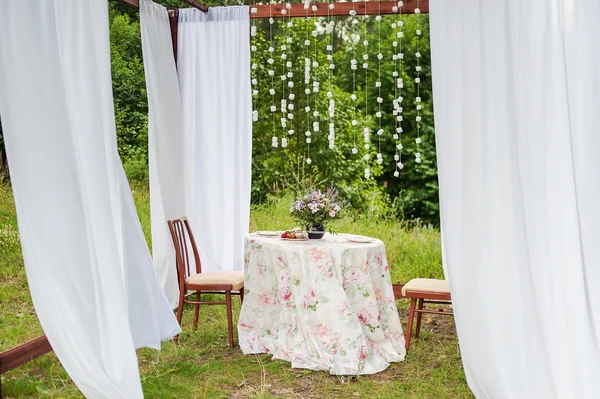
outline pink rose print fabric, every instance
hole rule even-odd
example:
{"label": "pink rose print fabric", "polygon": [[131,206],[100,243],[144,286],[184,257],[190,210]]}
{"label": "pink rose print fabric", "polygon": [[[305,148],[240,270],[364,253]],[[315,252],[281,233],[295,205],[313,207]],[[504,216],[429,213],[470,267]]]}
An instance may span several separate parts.
{"label": "pink rose print fabric", "polygon": [[240,347],[245,354],[269,353],[275,358],[290,362],[292,367],[326,371],[338,375],[372,374],[385,370],[391,362],[403,361],[405,355],[404,338],[394,298],[384,244],[378,240],[368,243],[352,243],[347,241],[345,235],[326,235],[323,239],[296,242],[255,235],[247,235],[245,249],[245,295],[238,325]]}

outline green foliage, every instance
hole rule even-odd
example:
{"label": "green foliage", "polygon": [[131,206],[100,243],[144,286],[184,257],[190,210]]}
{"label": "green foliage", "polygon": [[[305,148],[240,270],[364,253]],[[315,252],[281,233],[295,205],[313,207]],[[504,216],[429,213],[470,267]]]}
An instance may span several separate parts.
{"label": "green foliage", "polygon": [[149,169],[148,162],[147,153],[143,153],[139,148],[134,148],[123,161],[123,166],[127,177],[129,181],[136,182],[143,182],[148,181],[149,175]]}
{"label": "green foliage", "polygon": [[[403,75],[403,108],[402,161],[405,166],[398,178],[394,177],[396,145],[393,135],[396,125],[392,104],[393,99],[401,93],[395,91],[394,64],[393,60],[395,33],[390,25],[400,17],[385,16],[379,26],[373,17],[361,17],[360,22],[351,28],[348,18],[335,18],[333,53],[336,68],[329,84],[329,72],[325,49],[331,37],[321,33],[314,38],[311,33],[325,22],[324,18],[295,19],[290,30],[280,20],[271,26],[266,20],[258,21],[258,32],[252,43],[257,47],[253,61],[257,66],[252,75],[258,80],[258,95],[254,97],[254,108],[259,112],[259,119],[254,125],[252,202],[258,204],[284,188],[297,192],[306,185],[324,186],[333,183],[354,206],[372,217],[384,217],[391,213],[398,217],[423,220],[428,223],[438,224],[438,190],[433,123],[427,17],[421,16],[421,29],[424,33],[420,40],[416,34],[416,16],[402,16],[405,25],[402,51],[405,53]],[[290,92],[286,81],[282,82],[279,77],[286,72],[285,62],[293,59],[294,101],[294,119],[281,128],[280,98],[287,98]],[[320,90],[307,97],[304,93],[304,59],[307,55],[307,48],[303,43],[308,37],[312,42],[307,57],[318,61],[319,67],[310,71],[321,84]],[[333,92],[336,103],[336,148],[328,148],[328,91]],[[377,62],[376,55],[380,52],[384,55],[381,64],[382,119],[380,124],[375,115],[378,109],[376,99],[379,94],[375,87]],[[417,149],[416,96],[422,97],[420,135],[422,142]],[[370,44],[368,48],[370,68],[365,79],[365,71],[360,67],[365,49],[361,43],[366,38]],[[319,120],[320,132],[313,132],[309,155],[303,132],[312,130],[312,123]],[[415,81],[417,60],[414,55],[419,50],[421,54],[421,82],[418,95]],[[272,136],[288,137],[289,143],[286,149],[271,147]],[[369,127],[372,133],[370,149],[363,148],[363,127]],[[349,38],[351,29],[362,37],[355,45],[354,54]],[[352,57],[360,61],[354,79],[349,67]],[[285,43],[293,56],[287,59],[281,59],[281,47]],[[375,162],[378,148],[385,162],[380,166]],[[370,167],[372,178],[366,180],[363,176],[365,167]],[[274,53],[269,53],[269,32],[272,32]],[[414,160],[416,151],[421,153],[422,162],[418,165]],[[385,131],[380,141],[375,133],[380,127]],[[357,95],[356,110],[350,96],[353,92]],[[277,93],[272,98],[269,93],[272,83]],[[276,59],[272,67],[266,63],[269,57]],[[272,78],[266,73],[270,68],[276,71]],[[316,108],[321,114],[316,118],[311,115]],[[360,152],[355,156],[351,151],[355,145]],[[290,45],[285,40],[289,34],[294,42]],[[359,122],[355,129],[351,123],[354,118]],[[271,113],[270,106],[275,104],[277,112]],[[303,112],[306,105],[312,107],[309,113]],[[296,132],[291,136],[286,133],[290,128]],[[309,166],[304,160],[309,157],[313,160]],[[364,154],[369,154],[370,160],[364,161]]]}
{"label": "green foliage", "polygon": [[111,7],[109,15],[111,46],[111,63],[118,149],[125,165],[132,159],[134,164],[138,164],[141,159],[147,159],[148,143],[148,113],[146,89],[141,47],[141,41],[139,21],[126,14],[120,13]]}
{"label": "green foliage", "polygon": [[[439,220],[437,170],[433,121],[429,41],[429,28],[427,16],[420,15],[420,23],[423,34],[420,40],[416,34],[417,24],[415,15],[405,15],[400,18],[389,16],[382,17],[381,30],[373,17],[366,17],[367,24],[361,23],[354,29],[360,32],[362,38],[366,37],[369,43],[370,63],[374,64],[375,55],[380,52],[383,56],[381,67],[382,84],[381,91],[384,100],[381,106],[383,116],[381,126],[384,130],[381,143],[381,151],[385,161],[383,170],[376,178],[379,187],[384,187],[386,192],[392,200],[395,215],[404,219],[420,218],[428,223],[438,224]],[[392,58],[394,51],[393,41],[398,41],[391,23],[400,19],[404,22],[402,45],[404,55],[402,76],[404,83],[401,94],[403,98],[402,144],[401,159],[405,167],[401,170],[398,178],[393,176],[395,169],[393,157],[396,152],[395,141],[392,137],[395,127],[392,101],[395,93],[393,76],[394,64]],[[351,52],[345,51],[335,63],[346,67],[338,80],[339,86],[346,92],[352,92],[352,77],[347,68],[352,57]],[[417,95],[422,98],[423,109],[421,112],[420,135],[422,142],[417,149],[416,100]],[[374,105],[378,94],[374,86],[375,76],[374,70],[369,70],[368,103]],[[416,74],[417,59],[414,55],[418,50],[421,54],[421,84],[417,86],[414,82]],[[359,73],[357,77],[357,86],[365,87],[364,73]],[[364,47],[358,43],[355,59],[362,55]],[[422,153],[422,161],[419,165],[414,161],[416,152]],[[379,127],[374,117],[370,131],[376,131]],[[373,106],[368,113],[374,114],[376,110]],[[400,52],[399,46],[396,51]]]}
{"label": "green foliage", "polygon": [[[253,175],[252,198],[254,203],[262,202],[271,194],[287,188],[295,192],[303,191],[306,185],[323,186],[333,184],[340,190],[341,196],[357,206],[367,203],[368,199],[374,196],[382,202],[381,191],[375,181],[363,182],[362,175],[367,162],[355,162],[351,153],[354,137],[351,124],[353,108],[349,96],[333,83],[329,86],[327,77],[326,56],[324,52],[318,52],[316,60],[320,66],[315,72],[321,84],[320,91],[307,97],[304,91],[304,53],[306,48],[303,44],[307,34],[311,37],[312,23],[304,19],[296,19],[290,34],[294,40],[292,44],[286,44],[294,55],[293,72],[295,86],[292,91],[296,96],[293,102],[295,106],[294,119],[288,122],[285,130],[280,123],[281,114],[269,111],[274,102],[269,93],[272,79],[275,83],[279,97],[275,96],[275,105],[279,111],[281,94],[284,93],[287,99],[290,92],[286,81],[282,83],[280,76],[285,69],[285,61],[278,57],[272,67],[267,65],[269,41],[265,30],[259,30],[255,42],[258,49],[253,61],[258,67],[254,74],[258,80],[259,95],[254,97],[254,107],[258,110],[259,120],[253,125]],[[327,91],[332,91],[336,100],[336,147],[330,150],[326,139],[329,123],[327,112],[329,101],[326,95]],[[314,109],[319,110],[320,132],[314,132],[309,154],[304,133],[312,130],[313,114]],[[271,141],[272,136],[287,137],[289,144],[285,150],[272,148]],[[285,43],[286,36],[277,30],[274,41],[278,47]],[[316,39],[318,49],[324,49],[327,43],[327,37],[321,36]],[[275,70],[275,78],[269,77],[267,71],[271,68]],[[359,114],[356,118],[362,127],[364,118]],[[313,162],[309,166],[305,161],[309,155]],[[303,108],[308,105],[311,109],[310,113],[306,113]],[[290,129],[296,132],[292,135],[287,134]],[[268,21],[260,21],[260,24],[268,25]],[[359,131],[357,140],[362,137]]]}

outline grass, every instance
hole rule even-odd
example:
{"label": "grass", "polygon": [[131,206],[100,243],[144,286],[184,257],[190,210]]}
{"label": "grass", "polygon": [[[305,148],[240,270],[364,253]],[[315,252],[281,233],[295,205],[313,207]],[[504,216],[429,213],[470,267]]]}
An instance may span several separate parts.
{"label": "grass", "polygon": [[[412,342],[410,354],[405,362],[394,364],[386,371],[373,376],[363,376],[349,380],[324,373],[293,369],[284,361],[271,361],[268,355],[244,356],[238,349],[230,350],[227,345],[225,311],[222,307],[201,307],[199,331],[191,331],[191,309],[184,312],[184,330],[177,345],[165,341],[160,352],[144,349],[138,351],[141,379],[146,398],[415,398],[472,398],[464,377],[453,321],[447,317],[425,317],[421,338]],[[19,242],[13,198],[9,186],[0,185],[0,352],[43,334],[28,292]],[[394,281],[404,281],[417,276],[441,277],[440,237],[437,230],[390,221],[373,221],[356,216],[343,220],[335,226],[337,230],[376,237],[385,241]],[[37,397],[48,398],[79,398],[83,397],[53,354],[48,354],[2,376],[2,392],[5,398]],[[287,218],[288,199],[284,198],[252,209],[251,230],[282,229],[290,227],[292,222]],[[143,185],[133,184],[132,189],[146,237],[150,234],[148,189]],[[399,301],[401,320],[406,324],[407,302]],[[235,301],[234,315],[239,314],[239,303]]]}
{"label": "grass", "polygon": [[[358,214],[349,216],[332,225],[335,231],[344,232],[378,238],[385,243],[388,261],[390,265],[393,282],[404,282],[416,277],[443,278],[441,247],[441,242],[439,230],[417,224],[387,219],[378,219],[371,217],[365,217]],[[292,197],[286,196],[252,208],[250,230],[284,230],[293,227],[294,223],[289,216],[289,208]]]}

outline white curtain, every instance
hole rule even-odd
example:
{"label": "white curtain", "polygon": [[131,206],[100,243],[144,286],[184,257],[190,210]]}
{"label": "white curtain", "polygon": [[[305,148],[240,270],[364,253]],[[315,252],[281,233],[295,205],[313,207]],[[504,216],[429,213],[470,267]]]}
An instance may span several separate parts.
{"label": "white curtain", "polygon": [[191,189],[184,184],[189,171],[184,158],[185,146],[183,131],[181,100],[173,50],[168,13],[166,8],[149,0],[140,0],[140,19],[144,64],[149,106],[149,141],[148,145],[149,157],[151,212],[152,246],[154,267],[159,281],[173,307],[177,306],[179,293],[174,248],[166,221],[185,216],[185,199]]}
{"label": "white curtain", "polygon": [[600,340],[600,180],[600,111],[600,3],[596,0],[455,0],[430,0],[431,40],[435,117],[440,186],[441,213],[447,262],[459,339],[468,382],[477,398],[597,398],[600,391]]}
{"label": "white curtain", "polygon": [[2,0],[0,4],[0,109],[29,287],[40,322],[59,360],[85,396],[91,398],[142,398],[135,348],[142,346],[160,348],[160,341],[179,332],[179,328],[164,294],[157,282],[128,184],[117,151],[111,83],[107,0]]}
{"label": "white curtain", "polygon": [[178,40],[178,70],[183,110],[183,128],[186,146],[183,157],[186,161],[186,184],[192,191],[185,196],[186,214],[190,219],[199,249],[203,271],[243,270],[243,258],[244,236],[248,233],[250,204],[252,140],[249,37],[249,8],[244,6],[210,8],[207,14],[195,9],[181,9],[179,15]]}

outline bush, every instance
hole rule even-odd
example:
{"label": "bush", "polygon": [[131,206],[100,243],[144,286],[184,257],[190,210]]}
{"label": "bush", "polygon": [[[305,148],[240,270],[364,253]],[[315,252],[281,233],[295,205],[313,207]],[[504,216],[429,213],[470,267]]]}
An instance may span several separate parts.
{"label": "bush", "polygon": [[148,161],[147,156],[144,152],[140,151],[132,151],[129,155],[123,162],[123,166],[127,177],[129,181],[137,181],[144,182],[148,181],[149,176]]}

